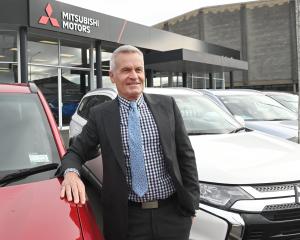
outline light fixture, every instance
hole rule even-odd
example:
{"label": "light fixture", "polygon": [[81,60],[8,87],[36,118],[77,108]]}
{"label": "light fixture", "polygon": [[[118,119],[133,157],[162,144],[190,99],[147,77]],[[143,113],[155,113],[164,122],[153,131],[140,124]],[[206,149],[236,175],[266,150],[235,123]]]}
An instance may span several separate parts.
{"label": "light fixture", "polygon": [[35,62],[46,62],[48,60],[42,59],[34,59]]}
{"label": "light fixture", "polygon": [[5,67],[0,67],[0,70],[9,70],[9,68]]}
{"label": "light fixture", "polygon": [[75,56],[71,54],[69,54],[61,53],[60,55],[61,57],[65,57],[70,58]]}
{"label": "light fixture", "polygon": [[49,44],[56,45],[59,43],[57,42],[45,40],[42,40],[38,42],[43,43]]}
{"label": "light fixture", "polygon": [[17,48],[10,48],[9,50],[13,51],[17,51]]}
{"label": "light fixture", "polygon": [[4,58],[5,56],[4,55],[0,55],[0,58]]}

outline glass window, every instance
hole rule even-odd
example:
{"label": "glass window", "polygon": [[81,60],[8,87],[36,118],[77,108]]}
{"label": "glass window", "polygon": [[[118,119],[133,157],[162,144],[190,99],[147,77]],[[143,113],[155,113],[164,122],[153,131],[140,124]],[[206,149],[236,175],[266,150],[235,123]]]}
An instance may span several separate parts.
{"label": "glass window", "polygon": [[1,160],[0,175],[19,169],[28,168],[53,162],[59,162],[58,152],[45,114],[37,95],[29,94],[10,94],[2,93],[0,96],[0,112],[6,114],[0,114],[0,133],[0,144]]}
{"label": "glass window", "polygon": [[17,62],[17,35],[16,31],[0,31],[0,62]]}
{"label": "glass window", "polygon": [[63,66],[82,67],[87,67],[87,51],[84,51],[84,49],[76,48],[72,47],[62,46],[61,49],[60,57],[61,59],[61,65]]}
{"label": "glass window", "polygon": [[13,83],[18,81],[18,71],[17,64],[15,63],[1,63],[0,61],[0,83]]}
{"label": "glass window", "polygon": [[29,75],[28,79],[30,79],[35,82],[36,86],[37,85],[44,95],[57,122],[58,124],[58,107],[56,103],[58,98],[58,69],[54,67],[35,66],[29,65],[28,68]]}
{"label": "glass window", "polygon": [[[112,53],[111,52],[103,51],[101,52],[102,68],[102,79],[103,87],[112,87],[116,86],[111,82],[109,75],[110,65],[110,61]],[[97,69],[97,66],[94,68]]]}
{"label": "glass window", "polygon": [[230,95],[226,96],[220,96],[221,101],[222,101],[233,115],[241,116],[244,120],[253,121],[261,121],[284,120],[293,120],[298,119],[296,115],[274,100],[266,96],[262,95]]}
{"label": "glass window", "polygon": [[[63,125],[68,125],[70,121],[72,116],[76,110],[77,107],[81,99],[86,92],[90,90],[89,83],[89,78],[90,72],[88,71],[69,69],[62,69],[62,105],[63,103],[62,110],[62,117]],[[57,102],[56,105],[58,105]]]}
{"label": "glass window", "polygon": [[174,98],[182,115],[185,126],[189,134],[219,134],[226,133],[230,132],[239,127],[238,123],[228,114],[226,113],[219,107],[205,96],[197,95],[193,95],[187,96],[183,94],[181,95],[173,95]]}
{"label": "glass window", "polygon": [[78,114],[85,119],[87,119],[88,118],[91,107],[95,106],[104,102],[112,100],[111,99],[111,98],[107,96],[103,95],[93,95],[95,96],[90,96],[84,99],[81,103],[78,109]]}
{"label": "glass window", "polygon": [[273,93],[271,94],[266,94],[271,97],[280,103],[284,106],[293,111],[296,112],[298,111],[298,95],[290,94],[286,93],[280,94]]}
{"label": "glass window", "polygon": [[89,54],[90,44],[78,42],[71,42],[62,40],[61,43],[60,59],[60,63],[62,66],[73,67],[86,68],[90,68],[90,59]]}
{"label": "glass window", "polygon": [[31,64],[33,63],[37,64],[58,65],[58,42],[54,40],[39,40],[39,42],[28,41],[28,63]]}

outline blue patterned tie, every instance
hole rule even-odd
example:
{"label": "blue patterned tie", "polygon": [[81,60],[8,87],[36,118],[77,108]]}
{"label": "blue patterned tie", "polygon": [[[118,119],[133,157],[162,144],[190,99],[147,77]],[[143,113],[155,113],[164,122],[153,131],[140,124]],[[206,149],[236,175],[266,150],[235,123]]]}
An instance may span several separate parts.
{"label": "blue patterned tie", "polygon": [[132,188],[135,193],[140,197],[141,197],[147,192],[148,188],[147,177],[146,175],[144,159],[142,143],[142,135],[141,131],[140,122],[139,112],[137,108],[137,105],[135,101],[130,101],[130,108],[128,118],[128,137],[129,141],[128,141],[130,157],[131,172],[132,178]]}

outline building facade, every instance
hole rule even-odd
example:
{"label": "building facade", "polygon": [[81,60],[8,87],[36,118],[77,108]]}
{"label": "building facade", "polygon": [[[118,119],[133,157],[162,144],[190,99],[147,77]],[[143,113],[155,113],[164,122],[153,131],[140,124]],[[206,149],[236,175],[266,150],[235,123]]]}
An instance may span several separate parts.
{"label": "building facade", "polygon": [[297,9],[295,0],[262,0],[251,2],[218,6],[198,9],[153,26],[157,28],[191,37],[202,40],[206,42],[219,45],[238,50],[241,54],[241,59],[248,61],[249,67],[248,72],[238,72],[233,73],[233,81],[229,79],[229,73],[225,74],[225,80],[226,87],[231,88],[273,89],[289,91],[295,91],[298,84],[298,57],[297,38],[299,39],[296,26],[298,21],[297,17],[299,9]]}
{"label": "building facade", "polygon": [[121,19],[56,1],[34,0],[1,0],[0,5],[0,82],[5,83],[33,81],[41,89],[47,100],[60,128],[63,129],[68,126],[70,119],[83,95],[90,90],[103,87],[112,87],[108,76],[109,66],[109,60],[114,49],[123,44],[130,44],[139,48],[143,51],[145,58],[146,86],[162,87],[167,86],[192,86],[193,76],[202,72],[207,72],[210,76],[208,83],[212,86],[223,86],[223,79],[214,78],[214,73],[222,76],[223,72],[246,71],[248,67],[247,62],[240,60],[240,53],[236,50],[207,43],[203,41],[141,25]]}

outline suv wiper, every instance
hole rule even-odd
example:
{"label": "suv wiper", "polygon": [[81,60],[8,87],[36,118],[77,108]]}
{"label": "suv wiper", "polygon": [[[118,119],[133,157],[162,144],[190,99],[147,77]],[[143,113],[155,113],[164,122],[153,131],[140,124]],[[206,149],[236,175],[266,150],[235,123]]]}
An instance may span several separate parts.
{"label": "suv wiper", "polygon": [[235,130],[228,132],[231,133],[236,133],[247,129],[244,127],[239,127],[241,128],[233,129]]}
{"label": "suv wiper", "polygon": [[191,131],[193,132],[188,132],[188,135],[206,135],[215,134],[219,134],[217,133],[205,132],[195,131]]}
{"label": "suv wiper", "polygon": [[266,121],[284,121],[297,120],[295,119],[289,119],[279,118],[275,118],[273,119],[269,119]]}
{"label": "suv wiper", "polygon": [[31,168],[21,169],[14,172],[6,175],[0,179],[0,185],[3,186],[7,185],[8,183],[22,179],[27,177],[28,176],[43,172],[52,170],[57,169],[57,167],[60,165],[57,163],[49,163],[51,164],[47,164]]}

